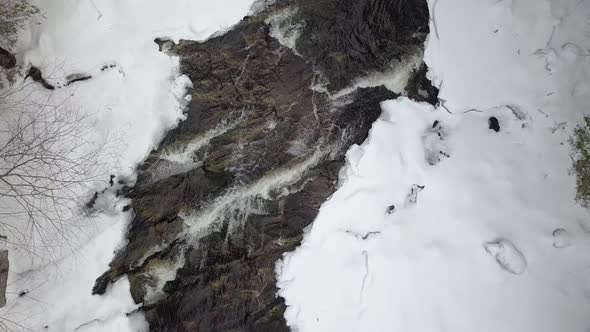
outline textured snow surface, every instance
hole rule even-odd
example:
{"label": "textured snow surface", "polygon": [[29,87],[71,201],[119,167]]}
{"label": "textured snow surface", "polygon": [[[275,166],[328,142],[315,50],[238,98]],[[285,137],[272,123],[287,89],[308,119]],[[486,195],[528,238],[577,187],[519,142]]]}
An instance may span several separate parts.
{"label": "textured snow surface", "polygon": [[[445,1],[429,0],[432,19],[425,57],[430,69],[429,75],[441,90],[442,106],[437,109],[405,99],[382,103],[383,115],[374,125],[367,141],[348,150],[346,167],[341,171],[341,187],[324,205],[300,247],[277,263],[278,293],[286,299],[288,325],[299,331],[437,331],[520,332],[589,331],[590,322],[590,214],[574,203],[575,180],[568,172],[570,165],[568,137],[590,107],[590,42],[588,38],[590,2],[577,0],[463,0]],[[498,121],[499,131],[490,130],[491,116]]]}
{"label": "textured snow surface", "polygon": [[[46,18],[38,25],[33,25],[22,36],[16,51],[19,59],[25,68],[30,64],[40,67],[48,81],[58,87],[50,93],[37,85],[31,85],[52,104],[66,102],[68,107],[79,109],[90,115],[96,123],[94,132],[89,133],[88,140],[100,144],[106,141],[112,153],[105,157],[106,168],[104,178],[107,182],[110,173],[120,175],[132,175],[135,166],[145,158],[167,129],[175,125],[181,118],[185,92],[191,81],[179,74],[178,59],[158,51],[154,38],[167,37],[175,40],[182,39],[204,40],[215,32],[229,28],[249,12],[253,0],[229,0],[214,2],[202,0],[57,0],[45,1],[37,0]],[[96,217],[76,241],[84,245],[55,262],[45,265],[15,257],[12,250],[8,306],[0,310],[0,317],[10,321],[9,326],[18,331],[140,331],[146,329],[146,322],[140,314],[125,315],[137,309],[129,293],[129,282],[124,279],[119,281],[102,296],[91,296],[91,290],[95,279],[106,270],[115,250],[121,246],[129,215]],[[90,74],[92,79],[63,87],[69,74]]]}

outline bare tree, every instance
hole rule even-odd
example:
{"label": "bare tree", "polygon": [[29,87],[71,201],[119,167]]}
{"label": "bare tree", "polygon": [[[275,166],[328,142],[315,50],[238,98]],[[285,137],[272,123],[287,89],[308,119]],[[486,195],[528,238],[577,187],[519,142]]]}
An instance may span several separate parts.
{"label": "bare tree", "polygon": [[[0,0],[0,250],[3,242],[16,251],[17,260],[30,256],[32,266],[54,262],[64,253],[64,248],[76,249],[86,232],[87,220],[80,216],[89,190],[94,186],[97,174],[101,174],[99,166],[99,154],[102,150],[102,146],[91,143],[88,139],[92,125],[87,115],[72,106],[67,99],[56,104],[51,94],[32,86],[32,81],[15,83],[23,74],[15,56],[10,51],[17,42],[18,32],[41,15],[39,9],[27,0]],[[9,307],[0,308],[0,330],[30,330],[23,324],[27,319]],[[0,276],[0,291],[4,296],[7,273],[4,268]],[[6,251],[2,262],[8,267]]]}
{"label": "bare tree", "polygon": [[84,203],[83,199],[96,178],[100,146],[89,143],[87,139],[91,124],[87,116],[78,111],[67,106],[67,100],[57,105],[50,104],[48,100],[43,102],[31,101],[31,96],[27,94],[26,99],[13,102],[6,100],[0,100],[0,235],[6,236],[11,244],[35,255],[38,247],[42,247],[45,254],[64,246],[76,247],[71,241],[83,231],[75,221],[80,213]]}
{"label": "bare tree", "polygon": [[[77,250],[87,237],[88,230],[92,230],[91,220],[83,215],[88,199],[98,183],[105,184],[101,159],[110,157],[104,148],[104,138],[96,142],[88,141],[94,132],[92,116],[81,111],[67,98],[56,104],[56,94],[41,89],[32,82],[16,85],[0,90],[0,244],[5,241],[8,249],[13,250],[20,266],[24,267],[25,259],[30,259],[29,266],[34,269],[56,263],[66,253]],[[0,331],[27,331],[27,317],[8,303],[8,307],[0,308]],[[20,271],[16,279],[27,279],[28,271]]]}

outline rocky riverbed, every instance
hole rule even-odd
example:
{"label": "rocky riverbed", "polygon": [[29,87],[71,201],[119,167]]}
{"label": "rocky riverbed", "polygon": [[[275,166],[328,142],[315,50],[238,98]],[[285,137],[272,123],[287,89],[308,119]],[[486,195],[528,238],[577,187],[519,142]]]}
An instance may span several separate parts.
{"label": "rocky riverbed", "polygon": [[123,186],[122,192],[131,199],[134,216],[127,235],[128,243],[116,256],[109,268],[96,282],[93,292],[102,295],[110,283],[127,274],[134,300],[141,303],[152,331],[288,331],[283,315],[285,308],[283,300],[276,296],[274,264],[283,254],[299,246],[305,228],[313,221],[321,205],[338,187],[338,175],[349,147],[364,142],[372,123],[381,115],[380,102],[404,95],[415,100],[436,104],[438,90],[430,85],[422,59],[424,43],[428,33],[428,8],[425,0],[279,0],[263,6],[255,15],[246,17],[229,31],[203,42],[183,41],[176,44],[158,38],[162,50],[180,57],[181,70],[193,83],[185,120],[167,134],[158,147],[138,169],[138,179],[133,187]]}

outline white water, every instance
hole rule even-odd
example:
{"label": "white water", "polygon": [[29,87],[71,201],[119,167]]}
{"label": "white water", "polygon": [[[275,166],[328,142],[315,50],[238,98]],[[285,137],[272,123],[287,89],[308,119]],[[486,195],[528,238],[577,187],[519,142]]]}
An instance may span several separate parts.
{"label": "white water", "polygon": [[[286,187],[295,183],[304,175],[306,171],[317,164],[331,150],[328,148],[318,148],[301,162],[291,166],[278,169],[273,171],[259,179],[252,184],[243,188],[235,188],[218,198],[208,206],[198,211],[188,211],[181,215],[188,227],[186,233],[191,235],[193,239],[197,239],[206,234],[211,227],[217,227],[219,223],[229,217],[230,219],[230,229],[234,229],[242,223],[250,213],[262,213],[262,207],[257,199],[270,199],[271,192],[277,190],[282,189],[282,194],[288,194]],[[233,211],[240,211],[240,213],[232,218]]]}
{"label": "white water", "polygon": [[300,37],[303,26],[299,23],[292,22],[292,18],[298,11],[298,9],[294,7],[289,7],[269,17],[265,22],[270,25],[270,36],[276,39],[282,45],[290,49],[295,55],[300,55],[296,48],[297,39]]}
{"label": "white water", "polygon": [[[223,222],[229,222],[229,236],[244,223],[251,214],[265,214],[264,199],[270,199],[272,194],[275,198],[288,195],[289,191],[288,187],[299,181],[306,171],[319,163],[332,149],[328,147],[318,148],[299,163],[272,171],[250,185],[239,188],[233,188],[228,192],[211,202],[206,206],[197,211],[188,210],[180,213],[179,217],[184,220],[184,230],[178,235],[176,239],[185,238],[189,246],[198,246],[199,240],[212,232],[219,230]],[[153,285],[146,285],[147,294],[146,301],[151,303],[165,295],[162,289],[167,281],[174,280],[176,273],[184,264],[183,257],[176,257],[174,262],[164,262],[157,260],[148,264],[145,274],[149,279],[153,281]],[[156,246],[145,255],[146,258],[162,249],[165,244],[161,246]],[[184,255],[181,249],[180,256]]]}

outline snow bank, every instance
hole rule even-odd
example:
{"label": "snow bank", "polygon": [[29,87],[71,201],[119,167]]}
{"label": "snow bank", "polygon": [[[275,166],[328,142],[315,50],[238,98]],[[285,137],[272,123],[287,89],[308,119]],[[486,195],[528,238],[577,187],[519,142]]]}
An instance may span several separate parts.
{"label": "snow bank", "polygon": [[166,1],[153,1],[87,0],[81,1],[60,0],[52,2],[38,1],[48,19],[38,26],[33,26],[29,34],[23,36],[19,51],[25,64],[31,63],[41,68],[51,83],[58,84],[65,81],[66,75],[74,73],[87,73],[93,75],[93,79],[56,90],[55,94],[74,95],[70,102],[98,116],[97,135],[109,134],[108,139],[116,138],[119,142],[117,166],[120,171],[131,172],[137,163],[141,162],[158,141],[165,129],[175,125],[182,116],[179,100],[183,98],[185,89],[190,83],[185,76],[179,77],[177,58],[158,51],[158,45],[153,41],[157,37],[168,37],[176,41],[180,39],[204,40],[216,31],[227,29],[241,19],[248,11],[252,1],[215,2],[182,0]]}
{"label": "snow bank", "polygon": [[[183,118],[184,95],[190,82],[186,76],[180,76],[178,58],[159,52],[154,37],[167,37],[175,40],[182,39],[204,40],[217,31],[227,29],[247,14],[253,1],[235,0],[216,2],[201,0],[146,1],[126,0],[56,0],[52,1],[36,1],[46,17],[39,25],[34,25],[22,35],[16,50],[20,63],[26,67],[31,64],[40,68],[49,83],[57,87],[50,92],[35,84],[29,85],[40,95],[55,103],[66,101],[68,107],[84,110],[96,123],[86,139],[97,144],[107,143],[109,149],[101,161],[106,164],[104,176],[105,182],[110,174],[132,175],[136,165],[142,161],[167,130]],[[104,216],[93,220],[79,241],[86,245],[55,263],[45,266],[33,265],[19,258],[12,257],[9,305],[0,310],[0,317],[12,320],[15,328],[19,324],[34,330],[55,331],[84,331],[128,331],[145,329],[143,318],[137,315],[124,315],[136,308],[129,294],[127,280],[121,280],[103,297],[90,295],[95,278],[105,271],[115,249],[120,245],[129,216],[120,215],[115,217]],[[93,77],[66,86],[72,74]]]}
{"label": "snow bank", "polygon": [[[111,226],[102,228],[100,233],[85,246],[72,255],[52,264],[14,277],[9,288],[13,293],[6,307],[0,309],[0,317],[7,318],[35,331],[42,331],[44,326],[49,327],[44,331],[117,331],[139,331],[146,330],[147,324],[140,315],[125,316],[137,309],[129,293],[129,283],[127,279],[122,279],[112,286],[105,296],[90,296],[95,278],[105,271],[114,254],[114,250],[120,245],[122,235],[126,226],[126,218],[122,217],[105,218],[101,222]],[[7,324],[15,330],[20,331],[14,324]]]}
{"label": "snow bank", "polygon": [[[349,149],[346,166],[341,172],[341,187],[322,208],[300,247],[277,263],[278,293],[287,300],[286,323],[299,331],[548,331],[586,331],[590,326],[590,270],[588,212],[574,203],[575,181],[567,172],[570,166],[568,137],[589,106],[590,42],[584,32],[590,3],[576,0],[551,1],[523,0],[501,1],[475,0],[437,1],[429,2],[433,19],[425,56],[433,81],[441,87],[441,109],[403,99],[382,103],[383,113],[364,144]],[[499,131],[490,130],[491,116],[498,121]]]}

